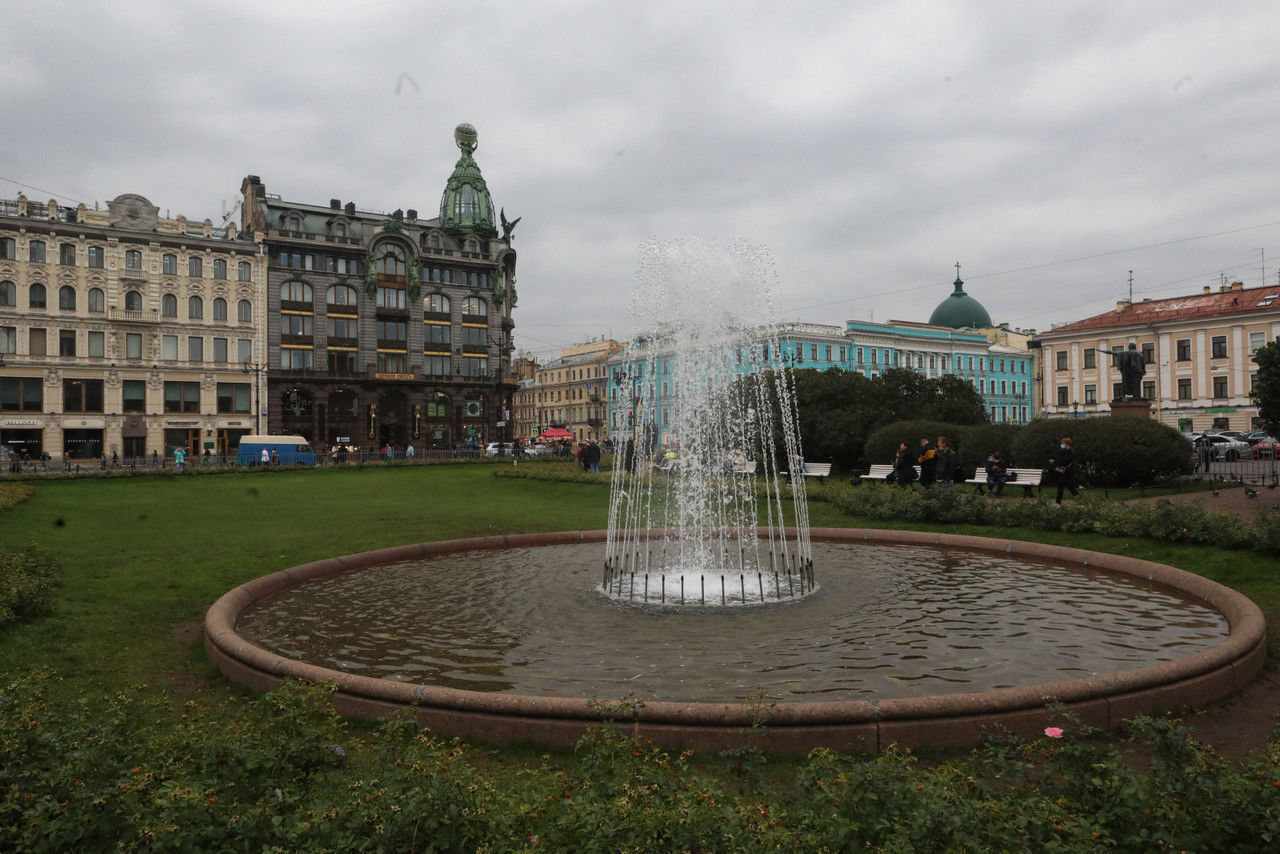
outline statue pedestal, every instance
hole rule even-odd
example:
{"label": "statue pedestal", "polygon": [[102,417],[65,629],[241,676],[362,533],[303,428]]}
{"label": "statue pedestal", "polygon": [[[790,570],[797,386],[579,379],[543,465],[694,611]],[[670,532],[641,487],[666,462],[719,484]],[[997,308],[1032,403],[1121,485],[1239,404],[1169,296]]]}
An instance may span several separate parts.
{"label": "statue pedestal", "polygon": [[1150,401],[1143,399],[1131,399],[1127,400],[1113,400],[1110,405],[1110,411],[1113,416],[1151,417]]}

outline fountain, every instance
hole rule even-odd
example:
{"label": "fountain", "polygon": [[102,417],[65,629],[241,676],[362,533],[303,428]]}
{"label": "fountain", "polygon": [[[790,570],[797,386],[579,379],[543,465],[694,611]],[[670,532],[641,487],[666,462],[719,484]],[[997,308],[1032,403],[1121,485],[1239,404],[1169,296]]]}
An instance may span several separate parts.
{"label": "fountain", "polygon": [[[639,280],[631,301],[632,320],[642,331],[626,351],[624,365],[611,377],[624,422],[611,436],[626,451],[615,455],[601,591],[619,600],[660,605],[755,605],[802,597],[815,589],[803,476],[787,484],[784,476],[803,464],[790,374],[775,333],[759,319],[776,316],[777,280],[767,250],[744,242],[722,243],[688,238],[679,241],[647,243],[642,251]],[[792,510],[794,529],[785,528],[784,507]]]}
{"label": "fountain", "polygon": [[1234,591],[1172,567],[1125,557],[1033,543],[911,531],[810,529],[803,477],[782,478],[802,464],[791,379],[775,337],[757,321],[775,316],[776,285],[768,255],[757,246],[686,241],[646,244],[632,315],[646,330],[611,381],[624,417],[611,484],[607,530],[509,535],[403,546],[295,566],[239,586],[214,603],[205,617],[205,650],[229,678],[263,691],[285,678],[332,682],[337,710],[370,719],[405,710],[439,732],[489,739],[569,745],[602,719],[597,698],[629,698],[631,727],[664,746],[718,749],[750,741],[772,751],[973,745],[995,725],[1031,737],[1068,711],[1090,726],[1111,727],[1140,712],[1211,702],[1245,685],[1265,659],[1265,624],[1257,606]]}

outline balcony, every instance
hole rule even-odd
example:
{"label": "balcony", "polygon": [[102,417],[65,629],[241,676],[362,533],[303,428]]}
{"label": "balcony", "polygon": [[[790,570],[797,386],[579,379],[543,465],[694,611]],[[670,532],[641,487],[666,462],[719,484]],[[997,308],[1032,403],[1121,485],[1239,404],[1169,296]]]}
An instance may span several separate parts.
{"label": "balcony", "polygon": [[137,310],[130,310],[118,309],[113,307],[108,309],[108,318],[115,321],[155,323],[158,319],[157,313],[153,310],[149,311]]}

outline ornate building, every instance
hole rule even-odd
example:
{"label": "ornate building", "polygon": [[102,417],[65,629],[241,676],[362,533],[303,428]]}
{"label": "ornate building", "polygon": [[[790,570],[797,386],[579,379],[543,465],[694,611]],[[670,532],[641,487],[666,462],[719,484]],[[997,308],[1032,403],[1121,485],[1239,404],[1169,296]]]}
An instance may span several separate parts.
{"label": "ornate building", "polygon": [[607,362],[621,350],[621,345],[611,338],[563,348],[560,357],[538,368],[533,384],[523,390],[533,410],[532,421],[528,435],[533,437],[553,427],[568,430],[578,440],[603,440],[609,437],[606,417],[608,405],[607,394],[609,373]]}
{"label": "ornate building", "polygon": [[253,373],[245,368],[263,357],[258,325],[263,316],[265,274],[259,246],[205,220],[159,217],[159,209],[142,196],[126,193],[107,203],[106,211],[27,200],[0,201],[0,443],[6,455],[16,451],[37,459],[43,451],[67,460],[134,459],[184,448],[189,454],[225,452],[253,429]]}
{"label": "ornate building", "polygon": [[511,438],[510,412],[516,385],[510,370],[516,255],[511,246],[513,223],[502,216],[500,235],[490,194],[472,154],[478,141],[474,127],[463,123],[454,132],[461,156],[446,184],[437,217],[422,220],[415,209],[379,214],[333,198],[327,207],[288,201],[269,194],[258,176],[247,176],[242,183],[244,229],[263,241],[267,250],[267,361],[269,426],[273,432],[302,434],[317,446],[336,443],[379,447],[387,443],[431,449]]}

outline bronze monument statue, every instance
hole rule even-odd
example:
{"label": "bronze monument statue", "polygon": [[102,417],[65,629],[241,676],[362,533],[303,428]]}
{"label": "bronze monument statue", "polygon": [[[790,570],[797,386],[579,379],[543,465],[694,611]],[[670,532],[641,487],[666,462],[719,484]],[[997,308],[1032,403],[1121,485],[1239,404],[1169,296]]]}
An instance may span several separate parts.
{"label": "bronze monument statue", "polygon": [[1121,400],[1129,399],[1142,400],[1141,383],[1146,371],[1144,357],[1137,349],[1135,344],[1130,343],[1127,350],[1113,351],[1112,356],[1114,364],[1120,371],[1122,379],[1122,389]]}

